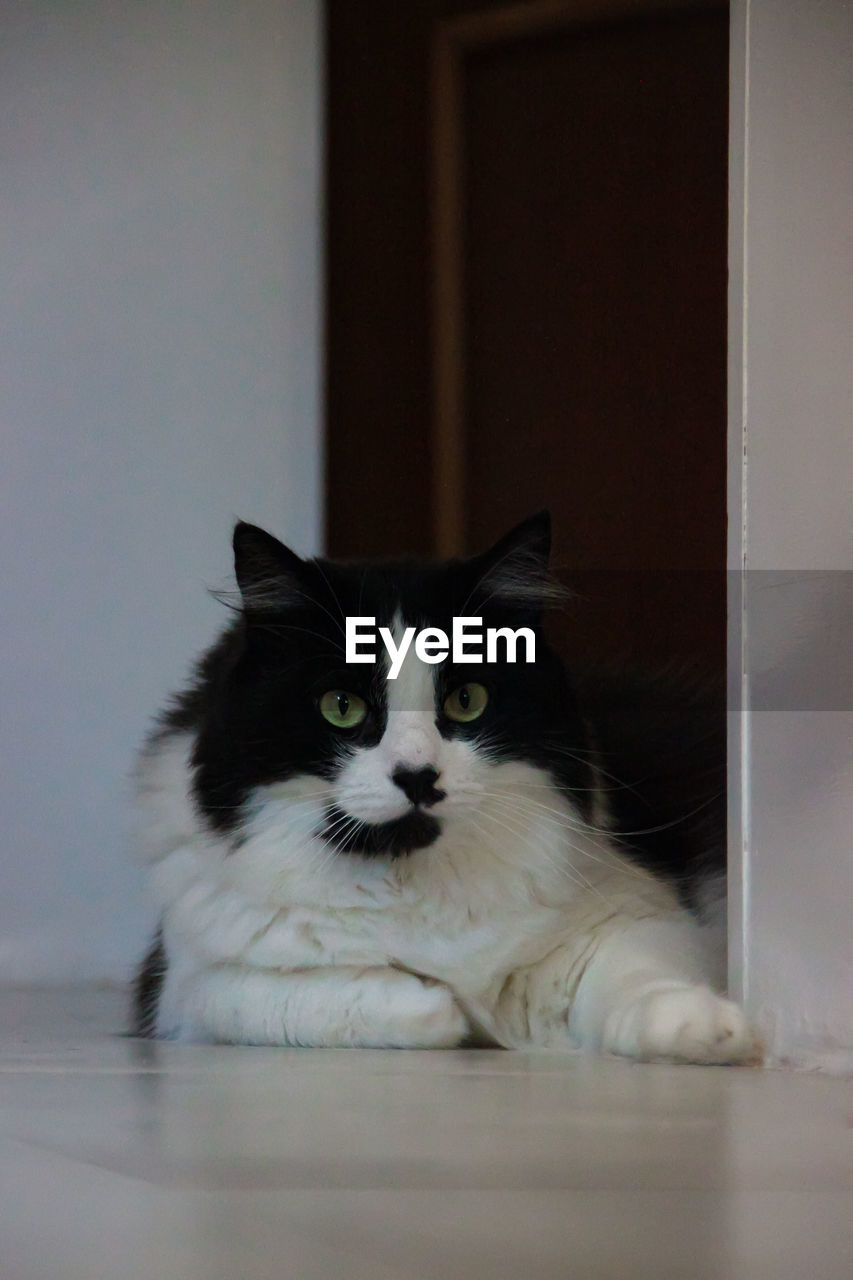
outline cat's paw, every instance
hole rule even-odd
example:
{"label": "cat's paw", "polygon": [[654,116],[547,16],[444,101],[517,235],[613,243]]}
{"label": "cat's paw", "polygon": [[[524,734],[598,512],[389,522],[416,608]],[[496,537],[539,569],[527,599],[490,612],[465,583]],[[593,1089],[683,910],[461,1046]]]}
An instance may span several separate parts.
{"label": "cat's paw", "polygon": [[604,1028],[602,1047],[606,1051],[644,1061],[661,1059],[682,1062],[712,1064],[757,1063],[761,1055],[760,1045],[740,1007],[703,986],[682,986],[647,991],[610,1013]]}
{"label": "cat's paw", "polygon": [[466,1017],[449,988],[437,982],[412,977],[389,993],[390,998],[385,1010],[386,1028],[380,1035],[382,1043],[391,1047],[414,1048],[448,1048],[456,1046],[468,1035],[470,1028]]}

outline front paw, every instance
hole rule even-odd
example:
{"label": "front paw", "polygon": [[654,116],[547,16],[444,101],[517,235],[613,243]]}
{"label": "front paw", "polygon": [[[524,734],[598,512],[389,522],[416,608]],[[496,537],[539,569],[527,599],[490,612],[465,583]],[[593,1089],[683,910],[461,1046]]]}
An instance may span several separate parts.
{"label": "front paw", "polygon": [[682,1062],[712,1064],[757,1063],[761,1057],[760,1045],[740,1008],[732,1002],[717,995],[707,987],[685,985],[647,991],[612,1012],[605,1023],[602,1046],[605,1051],[645,1061],[661,1059]]}
{"label": "front paw", "polygon": [[393,1047],[412,1048],[450,1048],[459,1045],[469,1032],[468,1021],[450,989],[437,982],[412,977],[388,993],[389,997],[386,1007],[386,1029],[381,1033],[379,1042]]}

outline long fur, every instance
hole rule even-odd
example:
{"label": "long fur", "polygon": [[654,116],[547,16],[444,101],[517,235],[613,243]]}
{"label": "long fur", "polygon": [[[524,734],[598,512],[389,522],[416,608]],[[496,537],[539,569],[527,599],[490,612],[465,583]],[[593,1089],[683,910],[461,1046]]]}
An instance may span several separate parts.
{"label": "long fur", "polygon": [[[718,723],[698,697],[636,681],[621,690],[599,679],[574,688],[542,631],[542,608],[555,596],[547,573],[549,526],[544,514],[525,522],[480,557],[437,565],[304,561],[261,530],[240,523],[233,538],[239,602],[234,619],[197,667],[193,683],[163,713],[138,758],[140,844],[162,920],[135,987],[134,1029],[139,1035],[263,1044],[453,1046],[473,1037],[504,1046],[589,1047],[645,1058],[725,1062],[753,1057],[755,1044],[739,1009],[711,990],[721,974],[711,935],[722,881],[722,758]],[[480,616],[486,626],[532,626],[537,636],[535,663],[425,664],[410,650],[397,680],[388,681],[386,664],[347,666],[344,660],[344,618],[373,615],[378,626],[452,629],[453,616]],[[352,727],[334,728],[319,710],[322,695],[339,689],[364,702],[365,718]],[[450,694],[474,683],[486,687],[489,699],[481,717],[465,723],[448,712]]]}

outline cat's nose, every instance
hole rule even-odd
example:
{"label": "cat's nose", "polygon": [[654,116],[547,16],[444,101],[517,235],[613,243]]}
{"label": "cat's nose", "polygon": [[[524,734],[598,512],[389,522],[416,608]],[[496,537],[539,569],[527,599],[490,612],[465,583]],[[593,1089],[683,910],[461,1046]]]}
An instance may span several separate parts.
{"label": "cat's nose", "polygon": [[444,798],[446,793],[436,788],[435,784],[439,777],[439,772],[430,765],[422,768],[413,770],[402,767],[396,769],[392,776],[392,781],[402,790],[411,803],[427,807],[433,805]]}

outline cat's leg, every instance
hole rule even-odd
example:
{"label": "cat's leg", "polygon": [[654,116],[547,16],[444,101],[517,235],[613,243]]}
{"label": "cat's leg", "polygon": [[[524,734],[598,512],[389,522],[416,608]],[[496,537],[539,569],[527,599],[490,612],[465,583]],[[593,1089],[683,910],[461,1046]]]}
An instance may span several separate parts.
{"label": "cat's leg", "polygon": [[713,992],[707,981],[707,967],[696,928],[689,919],[676,917],[670,919],[650,918],[609,929],[593,951],[579,981],[570,1007],[568,1028],[580,1044],[641,1060],[662,1059],[700,1063],[733,1063],[758,1060],[759,1046],[740,1007]]}
{"label": "cat's leg", "polygon": [[329,967],[284,973],[221,966],[188,974],[169,973],[157,1022],[158,1035],[181,1040],[274,1045],[428,1048],[451,1047],[461,1042],[469,1029],[465,1018],[448,987],[387,967]]}

